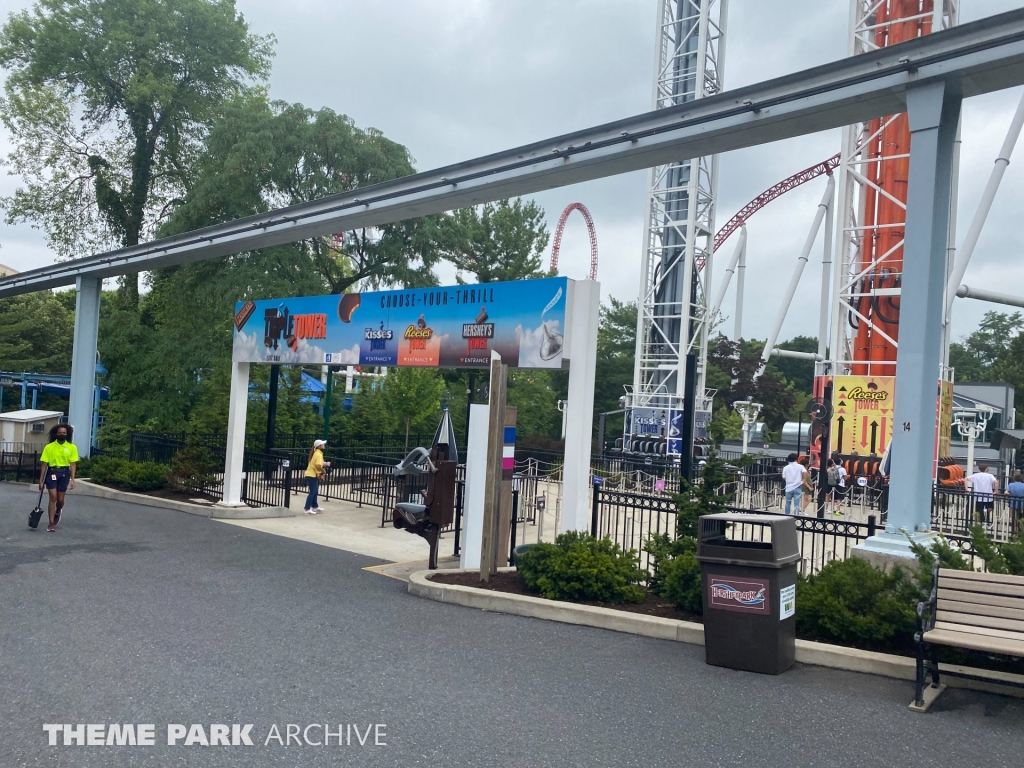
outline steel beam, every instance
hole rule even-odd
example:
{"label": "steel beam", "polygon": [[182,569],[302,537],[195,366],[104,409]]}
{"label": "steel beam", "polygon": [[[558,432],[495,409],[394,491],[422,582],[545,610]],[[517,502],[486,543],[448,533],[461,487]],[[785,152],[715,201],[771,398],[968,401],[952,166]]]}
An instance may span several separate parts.
{"label": "steel beam", "polygon": [[897,352],[888,519],[885,531],[864,541],[862,549],[912,558],[908,537],[927,544],[931,537],[930,529],[938,413],[937,383],[940,371],[946,268],[946,249],[949,227],[953,150],[961,106],[960,95],[939,81],[908,91],[908,111],[911,139],[899,346]]}
{"label": "steel beam", "polygon": [[667,108],[397,180],[136,246],[0,278],[0,297],[73,284],[78,276],[108,277],[238,253],[351,229],[373,226],[614,175],[812,133],[904,111],[906,89],[937,82],[964,98],[1024,84],[1024,10],[1016,10],[904,43],[671,108]]}

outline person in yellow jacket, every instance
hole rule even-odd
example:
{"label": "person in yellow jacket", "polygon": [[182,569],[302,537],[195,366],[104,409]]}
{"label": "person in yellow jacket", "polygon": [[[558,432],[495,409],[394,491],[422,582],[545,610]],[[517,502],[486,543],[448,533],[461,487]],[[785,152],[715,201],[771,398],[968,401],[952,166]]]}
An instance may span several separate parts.
{"label": "person in yellow jacket", "polygon": [[50,429],[50,442],[45,446],[41,456],[41,471],[39,481],[40,492],[45,487],[49,493],[48,516],[49,522],[47,532],[55,532],[61,516],[65,501],[65,495],[68,489],[74,489],[76,465],[79,460],[77,448],[71,441],[74,429],[68,424],[59,424]]}
{"label": "person in yellow jacket", "polygon": [[330,462],[325,462],[323,458],[323,450],[327,443],[323,440],[316,440],[310,453],[305,473],[305,477],[309,492],[304,507],[304,514],[316,514],[324,511],[318,504],[318,493],[319,481],[325,478],[325,468],[330,466]]}

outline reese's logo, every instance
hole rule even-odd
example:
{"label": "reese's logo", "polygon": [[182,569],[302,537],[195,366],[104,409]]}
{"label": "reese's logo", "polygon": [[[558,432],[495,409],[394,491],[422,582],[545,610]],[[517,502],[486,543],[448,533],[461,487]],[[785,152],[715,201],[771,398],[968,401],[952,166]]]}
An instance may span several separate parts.
{"label": "reese's logo", "polygon": [[415,323],[408,326],[404,334],[404,338],[410,341],[409,350],[425,350],[427,341],[431,339],[433,334],[433,329],[427,326],[424,315],[422,313],[419,320]]}
{"label": "reese's logo", "polygon": [[864,401],[883,401],[887,399],[888,393],[882,390],[872,389],[873,385],[869,385],[869,388],[866,390],[860,387],[856,387],[849,391],[846,397],[853,400]]}

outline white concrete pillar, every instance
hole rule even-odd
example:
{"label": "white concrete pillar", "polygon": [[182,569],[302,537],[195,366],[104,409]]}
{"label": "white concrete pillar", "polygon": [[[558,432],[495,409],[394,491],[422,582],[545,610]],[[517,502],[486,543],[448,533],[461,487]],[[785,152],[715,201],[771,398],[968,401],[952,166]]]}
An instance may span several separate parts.
{"label": "white concrete pillar", "polygon": [[76,306],[69,402],[69,421],[75,430],[74,441],[81,457],[90,456],[93,439],[93,416],[99,318],[102,283],[101,278],[78,276],[76,283]]}
{"label": "white concrete pillar", "polygon": [[483,521],[486,481],[489,416],[489,405],[485,403],[470,405],[470,419],[466,450],[466,479],[464,492],[462,526],[460,541],[460,568],[477,570],[480,566],[483,529]]}
{"label": "white concrete pillar", "polygon": [[226,452],[223,488],[223,498],[220,504],[227,506],[242,506],[241,491],[243,474],[250,363],[232,363]]}
{"label": "white concrete pillar", "polygon": [[570,281],[566,317],[566,346],[565,355],[570,361],[570,368],[565,419],[566,429],[563,477],[563,506],[561,518],[561,533],[570,530],[590,531],[590,512],[591,454],[597,337],[600,305],[600,285],[597,281]]}

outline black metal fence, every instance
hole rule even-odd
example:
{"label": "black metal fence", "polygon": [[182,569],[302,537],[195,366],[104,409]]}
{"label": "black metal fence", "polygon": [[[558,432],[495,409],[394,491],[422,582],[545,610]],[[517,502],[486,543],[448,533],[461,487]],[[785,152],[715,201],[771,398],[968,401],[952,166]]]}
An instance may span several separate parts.
{"label": "black metal fence", "polygon": [[[666,496],[654,496],[603,490],[600,486],[595,486],[592,502],[591,533],[598,537],[608,537],[624,549],[639,550],[641,567],[649,570],[652,565],[650,555],[642,548],[653,534],[667,534],[671,539],[676,537],[676,508],[672,499]],[[829,561],[851,557],[853,547],[876,533],[880,523],[872,514],[866,523],[833,519],[821,519],[813,516],[795,515],[801,554],[801,572],[805,575],[817,574]],[[730,526],[729,537],[738,540],[751,540],[763,534],[764,526],[739,524]],[[975,565],[975,554],[971,536],[943,533],[948,539]],[[729,511],[745,514],[779,514],[740,507],[728,507]]]}
{"label": "black metal fence", "polygon": [[37,482],[40,476],[41,465],[39,459],[40,453],[36,452],[10,451],[0,451],[0,481],[21,482]]}

